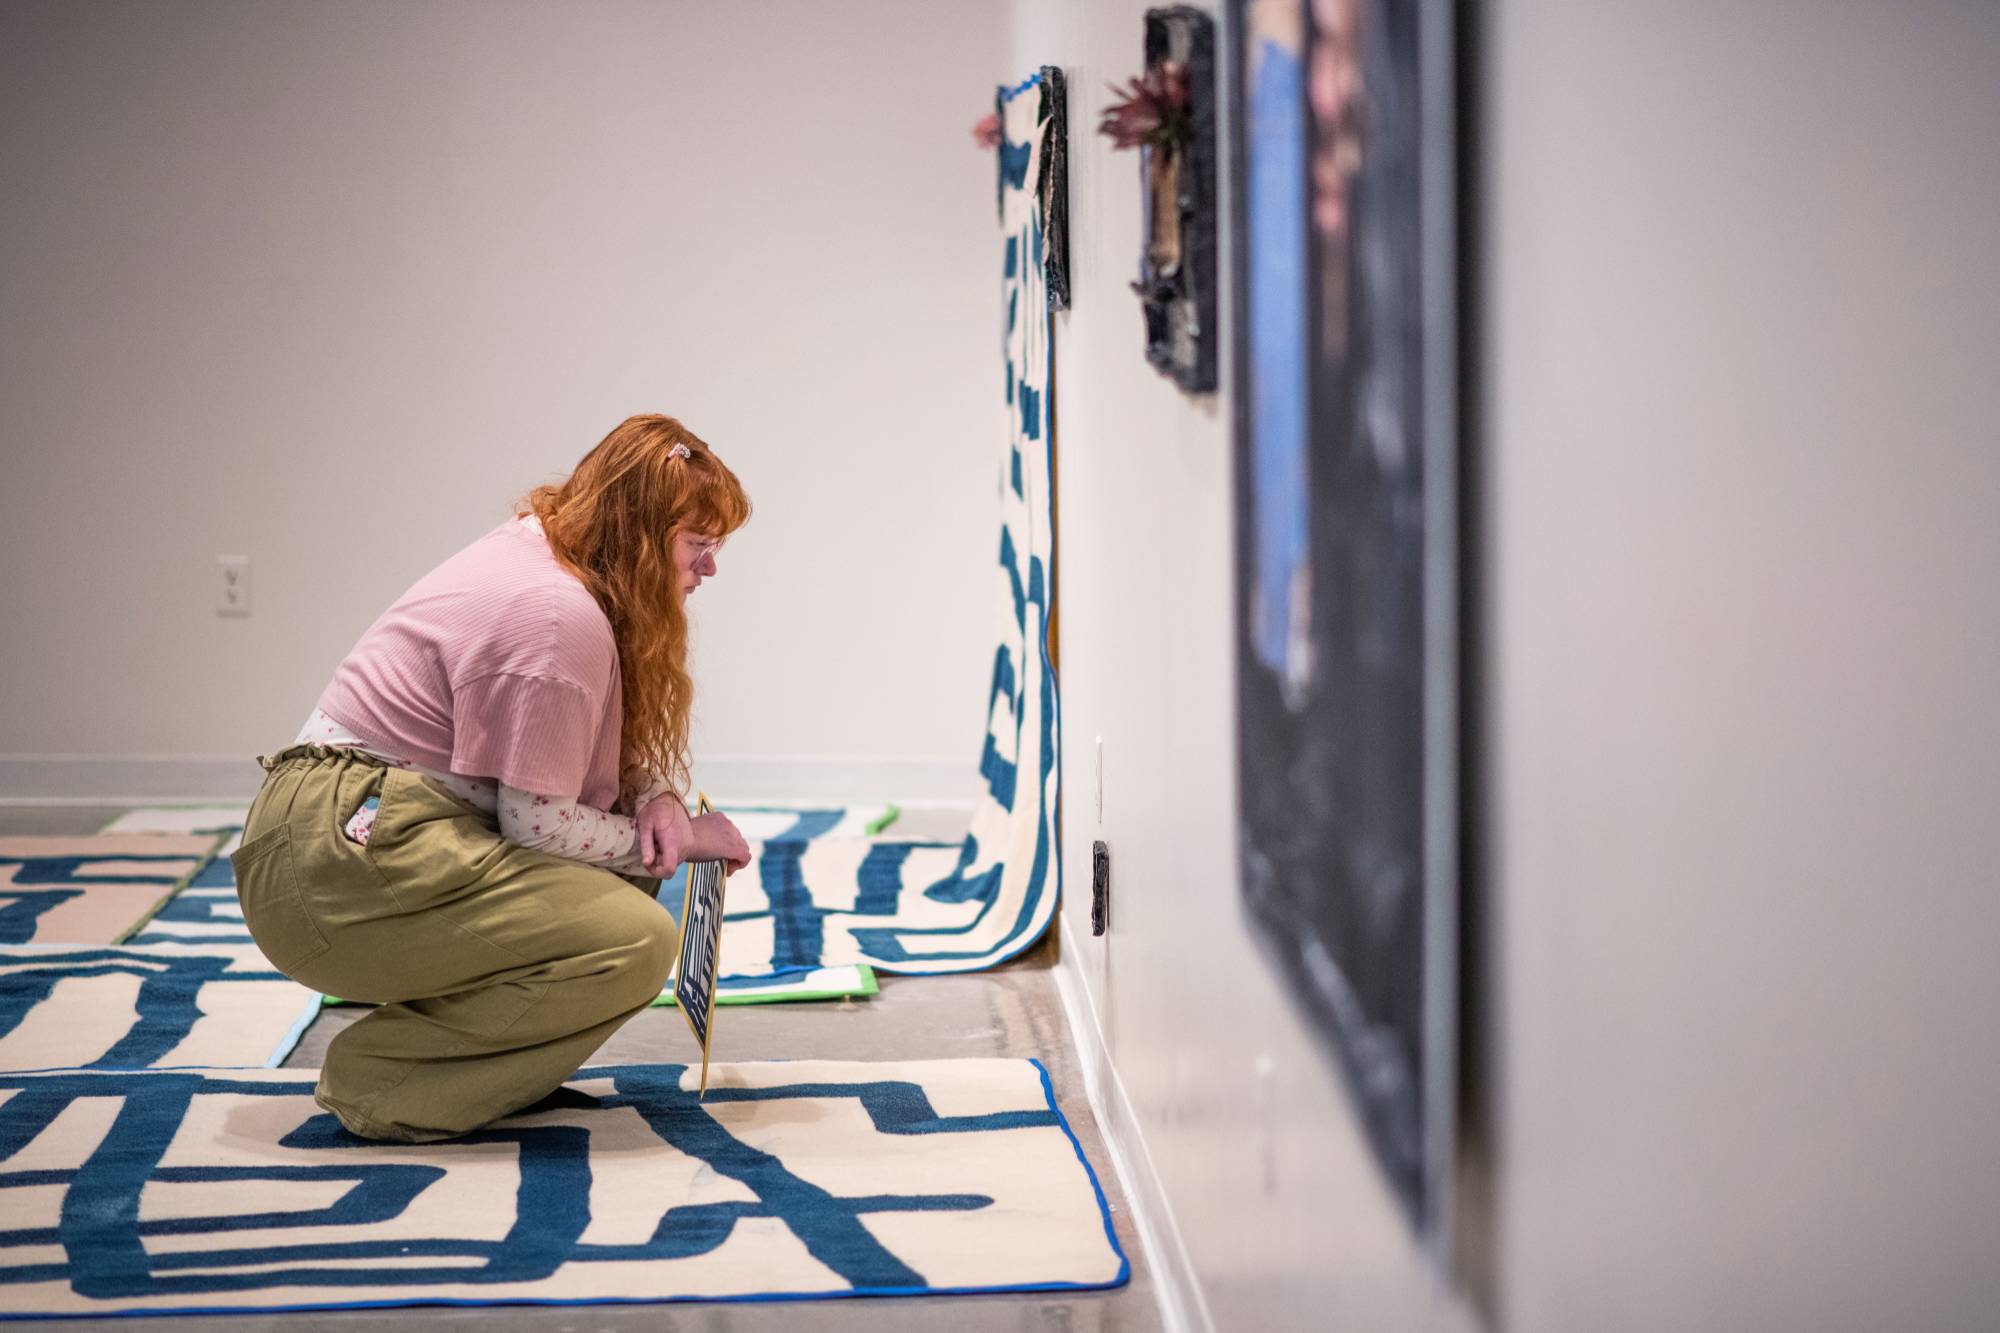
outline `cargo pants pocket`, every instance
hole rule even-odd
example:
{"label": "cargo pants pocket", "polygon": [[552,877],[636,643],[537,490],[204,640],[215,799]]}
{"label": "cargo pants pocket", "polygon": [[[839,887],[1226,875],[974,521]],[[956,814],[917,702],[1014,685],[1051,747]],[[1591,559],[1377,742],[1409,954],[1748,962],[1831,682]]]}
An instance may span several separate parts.
{"label": "cargo pants pocket", "polygon": [[306,906],[295,871],[290,825],[281,825],[238,849],[231,857],[245,921],[254,940],[276,970],[289,974],[327,952],[329,945]]}

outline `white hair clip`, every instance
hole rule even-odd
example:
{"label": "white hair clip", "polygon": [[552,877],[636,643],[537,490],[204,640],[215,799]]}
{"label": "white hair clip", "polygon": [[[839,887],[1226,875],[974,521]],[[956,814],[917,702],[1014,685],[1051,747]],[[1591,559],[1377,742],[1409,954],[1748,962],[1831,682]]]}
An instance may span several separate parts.
{"label": "white hair clip", "polygon": [[669,451],[670,458],[685,459],[691,457],[691,452],[688,446],[683,442],[676,442],[671,447]]}

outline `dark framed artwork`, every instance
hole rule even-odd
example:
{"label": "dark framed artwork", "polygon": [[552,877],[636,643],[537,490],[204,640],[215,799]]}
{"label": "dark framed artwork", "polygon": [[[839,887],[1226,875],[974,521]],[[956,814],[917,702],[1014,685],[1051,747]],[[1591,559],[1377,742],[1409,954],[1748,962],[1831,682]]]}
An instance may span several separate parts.
{"label": "dark framed artwork", "polygon": [[1232,0],[1236,464],[1239,716],[1243,897],[1255,931],[1344,1073],[1379,1162],[1418,1231],[1440,1248],[1453,1156],[1458,948],[1458,562],[1452,0]]}
{"label": "dark framed artwork", "polygon": [[1134,285],[1143,305],[1147,360],[1189,393],[1213,392],[1217,382],[1217,233],[1215,47],[1213,22],[1207,13],[1187,6],[1147,10],[1144,40],[1146,79],[1159,87],[1168,69],[1177,95],[1177,131],[1140,145],[1143,212],[1140,277]]}

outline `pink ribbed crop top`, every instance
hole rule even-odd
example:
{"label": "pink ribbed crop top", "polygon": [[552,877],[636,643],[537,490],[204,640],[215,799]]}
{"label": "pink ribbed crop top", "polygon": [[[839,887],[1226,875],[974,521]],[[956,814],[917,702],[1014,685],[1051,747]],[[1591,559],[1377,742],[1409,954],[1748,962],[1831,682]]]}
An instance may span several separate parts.
{"label": "pink ribbed crop top", "polygon": [[536,520],[512,519],[466,547],[417,582],[370,626],[337,669],[317,706],[377,750],[408,756],[419,766],[469,777],[488,777],[531,792],[578,793],[583,804],[611,810],[619,796],[622,700],[617,648],[610,624],[587,587],[557,562]]}

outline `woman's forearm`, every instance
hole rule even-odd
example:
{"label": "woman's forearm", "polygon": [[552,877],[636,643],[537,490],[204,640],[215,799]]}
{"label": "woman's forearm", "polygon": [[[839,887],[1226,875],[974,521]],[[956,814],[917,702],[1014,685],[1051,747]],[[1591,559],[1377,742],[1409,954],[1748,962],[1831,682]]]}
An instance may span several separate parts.
{"label": "woman's forearm", "polygon": [[580,803],[575,797],[536,793],[501,784],[497,811],[502,837],[518,845],[583,863],[601,866],[621,874],[644,875],[648,873],[638,850],[638,824],[633,818]]}

